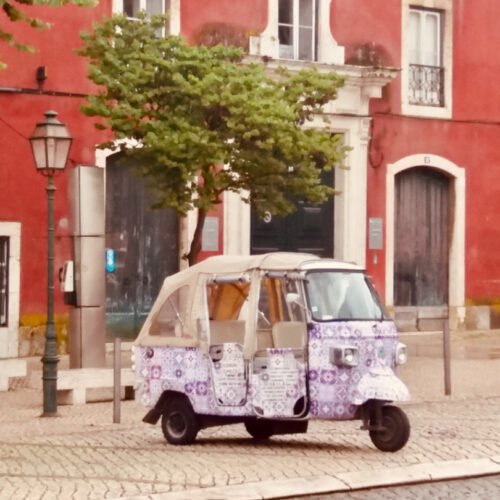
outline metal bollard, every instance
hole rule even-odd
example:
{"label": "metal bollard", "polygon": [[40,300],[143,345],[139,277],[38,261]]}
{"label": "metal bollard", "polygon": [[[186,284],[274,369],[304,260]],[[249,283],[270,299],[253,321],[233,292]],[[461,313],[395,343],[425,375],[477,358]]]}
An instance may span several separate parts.
{"label": "metal bollard", "polygon": [[449,324],[449,319],[445,318],[443,321],[443,345],[444,367],[444,387],[445,395],[451,395],[451,359],[450,361],[451,353],[450,345]]}
{"label": "metal bollard", "polygon": [[121,393],[121,338],[114,338],[114,375],[113,382],[114,380],[113,401],[113,423],[120,423],[120,415]]}

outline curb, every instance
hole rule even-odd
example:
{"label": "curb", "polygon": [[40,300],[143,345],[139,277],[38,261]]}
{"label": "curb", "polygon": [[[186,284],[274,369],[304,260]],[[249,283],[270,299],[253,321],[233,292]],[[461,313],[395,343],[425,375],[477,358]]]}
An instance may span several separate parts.
{"label": "curb", "polygon": [[140,496],[126,497],[127,500],[253,500],[293,498],[302,496],[352,491],[378,487],[386,487],[475,477],[500,474],[500,455],[489,458],[450,461],[412,465],[406,467],[341,473],[331,476],[325,475],[306,478],[297,478],[227,486],[202,488]]}

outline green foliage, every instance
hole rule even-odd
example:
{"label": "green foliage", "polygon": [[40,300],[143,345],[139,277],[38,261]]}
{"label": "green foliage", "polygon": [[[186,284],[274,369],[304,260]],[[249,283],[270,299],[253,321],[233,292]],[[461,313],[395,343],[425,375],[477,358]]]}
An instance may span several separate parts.
{"label": "green foliage", "polygon": [[290,74],[283,70],[270,77],[263,65],[254,63],[244,64],[242,50],[229,47],[189,47],[180,37],[156,35],[164,24],[163,17],[155,18],[150,22],[142,15],[138,21],[131,21],[122,16],[116,16],[95,27],[94,34],[82,34],[85,44],[81,54],[91,59],[89,78],[102,88],[84,108],[85,114],[104,118],[100,126],[111,130],[117,139],[133,139],[141,146],[131,151],[123,143],[122,150],[141,159],[144,175],[153,178],[163,206],[170,206],[184,213],[194,207],[210,208],[225,190],[248,190],[252,200],[257,200],[262,212],[289,213],[293,208],[285,195],[300,195],[312,201],[322,202],[333,190],[319,184],[320,169],[331,169],[342,157],[343,151],[338,138],[325,131],[303,127],[305,123],[321,112],[321,106],[334,98],[343,80],[334,74],[321,74],[316,69]]}
{"label": "green foliage", "polygon": [[[178,36],[158,36],[166,20],[161,16],[148,20],[143,14],[136,22],[117,15],[96,26],[94,32],[83,34],[84,48],[80,54],[90,59],[89,78],[99,86],[99,91],[89,99],[83,110],[86,115],[100,118],[97,127],[110,130],[115,138],[132,140],[138,146],[132,149],[123,141],[119,147],[125,154],[134,156],[157,195],[158,207],[172,207],[182,215],[195,207],[205,212],[220,201],[220,195],[225,191],[244,192],[257,211],[281,215],[290,213],[295,207],[289,198],[297,196],[319,204],[334,193],[333,188],[320,184],[320,171],[332,169],[346,154],[339,137],[326,130],[313,129],[308,122],[321,113],[322,106],[337,96],[337,89],[343,82],[339,75],[311,70],[290,74],[283,69],[271,73],[263,64],[245,61],[242,49],[218,45],[214,47],[189,46]],[[109,142],[101,147],[116,147],[116,142]]]}
{"label": "green foliage", "polygon": [[[45,5],[54,7],[66,5],[70,3],[75,5],[84,6],[93,6],[97,4],[97,0],[0,0],[0,8],[11,22],[25,22],[31,27],[37,29],[43,29],[49,27],[49,24],[42,20],[31,16],[23,10],[22,6]],[[17,42],[12,34],[0,27],[0,41],[12,46],[21,51],[27,51],[32,52],[35,50],[29,45]],[[0,60],[0,69],[6,67]]]}

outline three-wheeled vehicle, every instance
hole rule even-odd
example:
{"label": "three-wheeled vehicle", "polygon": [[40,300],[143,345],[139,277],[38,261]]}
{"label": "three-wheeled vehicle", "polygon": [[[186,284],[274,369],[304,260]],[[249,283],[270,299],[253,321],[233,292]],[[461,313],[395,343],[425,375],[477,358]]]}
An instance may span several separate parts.
{"label": "three-wheeled vehicle", "polygon": [[319,258],[311,254],[278,252],[254,256],[219,256],[213,257],[167,278],[134,344],[134,359],[136,378],[136,398],[150,409],[143,421],[155,424],[161,419],[164,436],[171,444],[188,444],[194,441],[200,428],[242,422],[251,436],[257,439],[266,439],[275,434],[306,433],[309,419],[349,420],[360,419],[375,446],[382,451],[397,451],[406,444],[410,433],[409,419],[400,408],[390,403],[409,399],[408,389],[394,373],[395,366],[406,362],[406,347],[399,342],[396,327],[384,310],[370,281],[363,269],[354,264]]}

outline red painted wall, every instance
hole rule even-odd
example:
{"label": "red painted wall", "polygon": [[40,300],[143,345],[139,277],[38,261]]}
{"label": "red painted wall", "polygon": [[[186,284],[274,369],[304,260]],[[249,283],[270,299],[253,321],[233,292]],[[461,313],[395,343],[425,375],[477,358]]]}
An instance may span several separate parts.
{"label": "red painted wall", "polygon": [[[386,165],[412,154],[427,153],[439,155],[466,169],[466,300],[473,303],[500,302],[500,296],[500,231],[497,221],[500,210],[500,189],[497,180],[500,169],[500,153],[497,144],[500,133],[500,88],[497,83],[497,76],[500,72],[500,61],[495,55],[495,47],[500,46],[500,32],[496,26],[500,13],[500,3],[487,0],[460,0],[453,2],[454,15],[453,54],[453,107],[451,120],[435,119],[421,119],[402,116],[400,106],[401,85],[399,77],[385,88],[383,99],[371,101],[371,110],[374,115],[369,158],[375,166],[368,166],[368,217],[385,217],[385,187]],[[353,57],[355,46],[373,41],[390,66],[401,66],[401,2],[397,0],[332,0],[332,31],[335,39],[346,48],[346,59]],[[385,252],[377,252],[378,264],[373,263],[374,252],[367,249],[367,266],[380,291],[384,294],[385,268]]]}
{"label": "red painted wall", "polygon": [[[103,140],[102,134],[94,129],[92,121],[83,117],[79,110],[84,101],[82,97],[67,94],[87,94],[92,88],[86,77],[86,61],[74,52],[81,44],[79,33],[84,29],[90,29],[93,22],[101,18],[110,8],[110,2],[101,2],[97,8],[80,8],[72,6],[61,8],[38,7],[29,9],[29,13],[50,22],[53,27],[41,31],[32,29],[20,22],[12,23],[5,21],[3,27],[15,35],[17,41],[30,44],[36,49],[35,53],[20,52],[0,43],[0,59],[9,66],[0,72],[0,152],[0,220],[21,222],[21,319],[26,315],[46,313],[47,265],[47,212],[46,179],[36,172],[28,139],[38,121],[42,121],[46,110],[56,110],[59,120],[67,125],[73,138],[67,170],[78,164],[95,164],[95,145]],[[56,312],[66,311],[57,282],[57,271],[64,261],[71,258],[71,244],[68,231],[67,171],[56,176],[55,211],[55,228]],[[35,78],[37,66],[46,66],[48,78],[40,89]]]}
{"label": "red painted wall", "polygon": [[[383,65],[389,67],[400,68],[401,64],[401,0],[332,0],[331,15],[331,23],[333,36],[337,43],[345,48],[345,56],[346,64],[359,64],[356,55],[356,49],[366,45],[373,45]],[[400,79],[398,75],[393,85],[383,88],[384,99],[372,101],[371,106],[374,111],[393,112],[398,113],[400,109]]]}
{"label": "red painted wall", "polygon": [[500,14],[500,3],[488,0],[461,0],[453,2],[455,11],[454,52],[454,102],[453,119],[466,121],[483,120],[492,121],[496,123],[500,122],[500,94],[498,83],[500,64],[498,57],[498,47],[500,47],[500,31],[498,27],[498,21]]}
{"label": "red painted wall", "polygon": [[182,33],[186,38],[191,39],[196,32],[206,23],[221,22],[240,27],[248,34],[258,34],[265,28],[267,21],[267,0],[205,0],[201,2],[198,0],[183,0],[181,3],[181,29]]}
{"label": "red painted wall", "polygon": [[[500,66],[495,50],[500,44],[500,32],[496,25],[500,15],[500,3],[489,0],[454,0],[453,116],[451,120],[411,118],[400,115],[401,86],[399,77],[386,87],[382,99],[372,100],[373,126],[369,157],[373,165],[368,167],[368,194],[367,217],[385,217],[385,185],[386,165],[418,152],[440,155],[466,169],[466,299],[478,302],[500,298],[499,258],[500,234],[497,221],[500,210],[500,189],[497,181],[500,159],[497,143],[500,136],[500,92],[497,82]],[[36,94],[10,93],[0,90],[0,219],[22,222],[21,313],[45,312],[46,268],[46,203],[45,180],[35,172],[27,138],[46,110],[54,109],[68,126],[75,139],[71,152],[71,164],[94,164],[94,145],[102,140],[90,121],[82,117],[79,110],[83,98]],[[38,32],[20,23],[10,23],[9,27],[21,41],[28,41],[39,50],[34,54],[20,53],[0,43],[0,59],[9,64],[9,69],[0,72],[0,87],[37,89],[35,71],[38,66],[46,65],[48,77],[43,90],[86,94],[91,88],[86,79],[85,61],[73,53],[80,43],[79,33],[111,10],[111,0],[106,0],[93,9],[67,7],[56,9],[38,7],[30,10],[53,23],[52,29]],[[346,61],[355,60],[357,47],[373,43],[385,65],[399,67],[401,63],[401,0],[332,0],[331,21],[333,36],[346,50]],[[262,32],[267,22],[267,0],[182,0],[181,5],[182,33],[190,40],[206,22],[222,22],[239,26],[246,34]],[[56,206],[56,269],[71,254],[66,224],[67,210],[66,172],[57,179]],[[385,271],[384,252],[377,252],[377,265],[367,249],[368,270],[374,276],[378,289],[383,293]],[[57,293],[59,310],[63,309],[61,296]]]}

